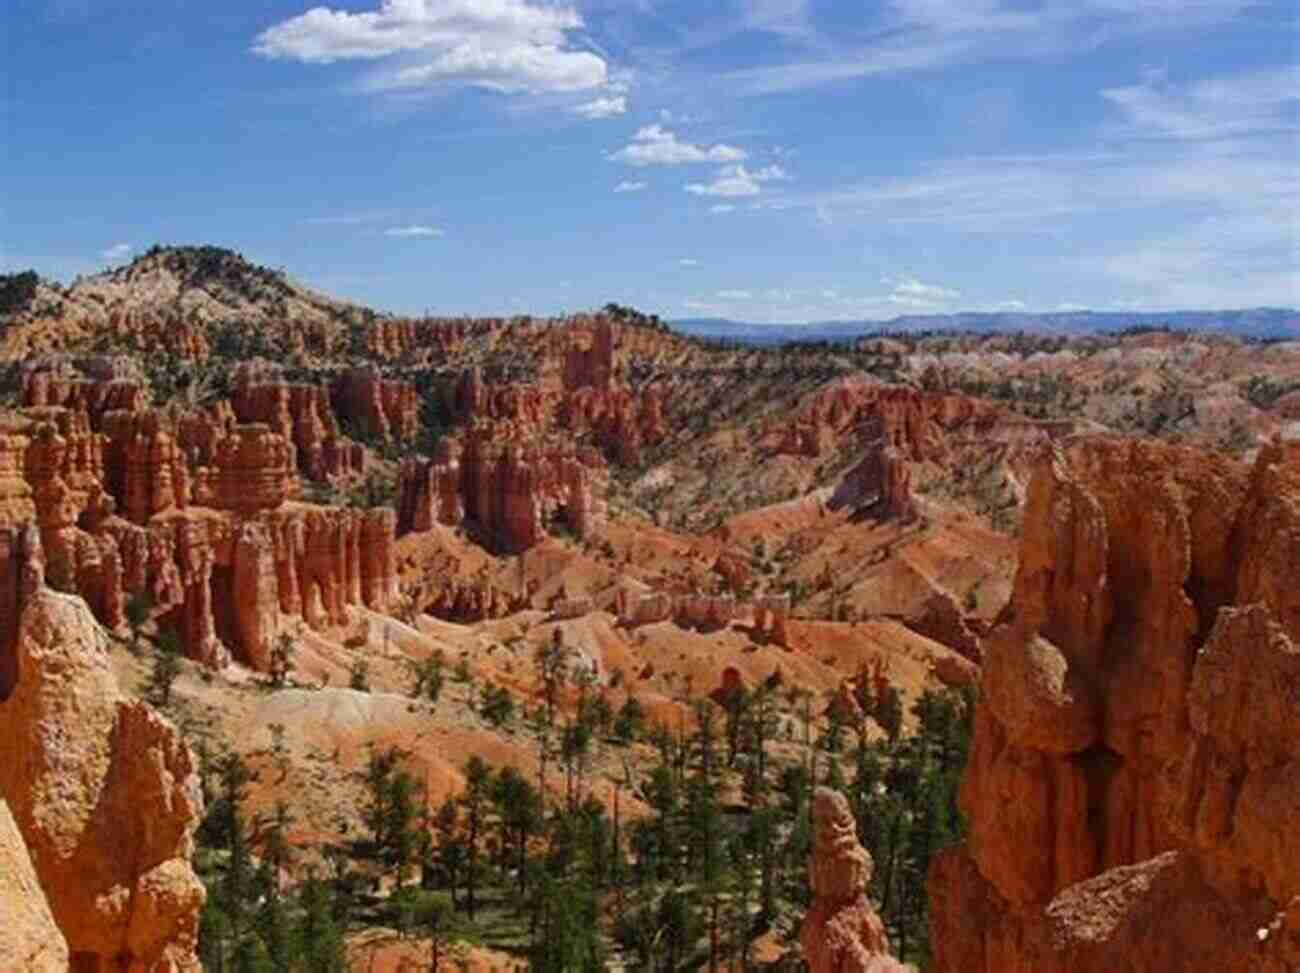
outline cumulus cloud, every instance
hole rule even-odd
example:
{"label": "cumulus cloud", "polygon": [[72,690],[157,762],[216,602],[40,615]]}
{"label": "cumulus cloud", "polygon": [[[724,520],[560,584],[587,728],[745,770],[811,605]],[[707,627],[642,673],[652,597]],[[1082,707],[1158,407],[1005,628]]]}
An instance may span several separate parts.
{"label": "cumulus cloud", "polygon": [[373,90],[416,88],[442,83],[461,83],[510,92],[548,92],[585,90],[601,86],[608,80],[605,60],[590,51],[573,49],[567,35],[584,24],[574,7],[523,0],[382,0],[378,9],[356,13],[319,6],[272,26],[254,38],[253,51],[264,57],[321,65],[346,60],[378,60],[400,57],[400,64],[371,76],[366,86]]}
{"label": "cumulus cloud", "polygon": [[99,252],[102,260],[108,263],[119,263],[129,258],[133,250],[132,244],[121,242],[112,245]]}
{"label": "cumulus cloud", "polygon": [[625,114],[628,108],[628,103],[626,95],[601,96],[587,102],[577,105],[572,108],[573,113],[590,120],[596,120],[616,117]]}
{"label": "cumulus cloud", "polygon": [[675,133],[656,123],[639,129],[628,145],[610,154],[609,158],[634,166],[675,165],[716,162],[737,162],[747,157],[746,153],[738,147],[722,144],[702,146],[680,140]]}
{"label": "cumulus cloud", "polygon": [[728,197],[740,197],[757,195],[762,191],[761,184],[769,181],[787,179],[788,175],[780,165],[772,164],[750,172],[742,163],[724,167],[711,183],[691,183],[684,186],[688,192],[698,195]]}
{"label": "cumulus cloud", "polygon": [[647,188],[648,183],[644,181],[632,180],[622,180],[614,188],[614,193],[629,193],[642,191]]}
{"label": "cumulus cloud", "polygon": [[444,231],[439,228],[425,225],[407,225],[409,226],[393,227],[386,230],[384,235],[395,238],[427,238],[440,237],[444,235]]}

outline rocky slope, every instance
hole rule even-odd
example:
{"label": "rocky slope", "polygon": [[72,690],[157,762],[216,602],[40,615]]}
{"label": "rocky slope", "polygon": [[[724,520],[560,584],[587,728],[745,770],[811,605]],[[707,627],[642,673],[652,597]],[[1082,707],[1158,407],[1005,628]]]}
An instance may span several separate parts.
{"label": "rocky slope", "polygon": [[1300,853],[1292,828],[1300,810],[1295,723],[1300,687],[1300,613],[1293,582],[1300,559],[1300,448],[1283,442],[1264,448],[1252,466],[1191,449],[1107,438],[1084,438],[1045,452],[1030,489],[1016,587],[1003,620],[987,641],[975,740],[961,795],[971,823],[968,843],[937,860],[929,880],[937,971],[1066,971],[1291,970],[1300,958]]}

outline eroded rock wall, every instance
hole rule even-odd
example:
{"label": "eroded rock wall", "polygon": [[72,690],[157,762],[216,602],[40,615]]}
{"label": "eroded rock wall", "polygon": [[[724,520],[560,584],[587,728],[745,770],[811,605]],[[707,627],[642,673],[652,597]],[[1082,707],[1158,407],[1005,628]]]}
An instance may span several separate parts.
{"label": "eroded rock wall", "polygon": [[201,814],[201,796],[191,754],[171,724],[145,704],[120,694],[112,674],[104,634],[81,599],[52,591],[42,585],[39,557],[33,553],[22,566],[20,625],[13,643],[0,648],[16,678],[0,705],[0,737],[11,754],[0,762],[0,799],[9,805],[55,923],[66,940],[72,969],[115,969],[199,973],[195,949],[204,889],[191,868],[192,838]]}
{"label": "eroded rock wall", "polygon": [[444,437],[433,460],[407,459],[400,468],[396,526],[398,535],[431,529],[435,524],[456,525],[469,521],[477,526],[489,548],[508,553],[523,551],[540,541],[553,520],[562,519],[578,537],[588,537],[604,524],[604,504],[597,498],[595,483],[604,463],[596,452],[534,443],[512,422],[476,421],[467,429],[463,449],[459,437]]}
{"label": "eroded rock wall", "polygon": [[[147,594],[158,625],[176,630],[190,658],[218,667],[233,659],[264,669],[281,613],[300,615],[317,628],[345,623],[348,606],[362,604],[381,612],[396,596],[396,570],[393,551],[395,517],[384,507],[371,511],[297,503],[300,489],[293,442],[264,423],[237,423],[231,410],[219,408],[170,416],[151,410],[105,410],[95,433],[86,414],[59,406],[25,409],[15,432],[0,440],[0,488],[7,499],[0,513],[0,597],[7,610],[17,589],[20,540],[27,525],[37,528],[48,581],[57,590],[80,594],[103,626],[124,633],[127,601],[135,594]],[[4,645],[13,640],[17,615],[6,610],[0,635]]]}
{"label": "eroded rock wall", "polygon": [[1300,819],[1300,746],[1295,711],[1300,692],[1300,624],[1294,580],[1300,561],[1300,449],[1279,443],[1262,450],[1252,468],[1219,455],[1176,446],[1108,437],[1083,437],[1045,451],[1030,486],[1016,585],[1009,609],[985,642],[982,694],[961,800],[971,823],[968,843],[936,861],[930,883],[936,970],[967,973],[1130,971],[1137,973],[1201,969],[1292,971],[1300,954],[1300,842],[1293,836]]}

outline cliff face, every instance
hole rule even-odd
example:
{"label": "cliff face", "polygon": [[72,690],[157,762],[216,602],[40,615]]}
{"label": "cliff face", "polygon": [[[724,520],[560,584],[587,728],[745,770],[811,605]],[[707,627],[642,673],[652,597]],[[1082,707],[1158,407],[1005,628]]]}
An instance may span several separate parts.
{"label": "cliff face", "polygon": [[1300,745],[1294,700],[1300,697],[1300,600],[1293,581],[1300,558],[1300,449],[1279,443],[1262,450],[1252,469],[1220,456],[1174,446],[1097,437],[1076,439],[1045,454],[1030,485],[1015,593],[1000,624],[987,638],[975,737],[961,796],[971,830],[967,844],[938,858],[931,874],[933,937],[939,971],[1165,971],[1203,969],[1293,970],[1300,952],[1300,848],[1286,825],[1300,818]]}
{"label": "cliff face", "polygon": [[[191,754],[171,725],[145,704],[122,696],[111,673],[104,635],[81,600],[44,588],[38,549],[25,560],[20,584],[21,618],[15,642],[0,649],[11,677],[0,688],[0,735],[19,757],[0,761],[0,806],[8,802],[55,923],[67,942],[73,969],[123,969],[174,973],[200,970],[194,951],[204,889],[189,866],[193,833],[200,817],[201,799]],[[58,941],[46,945],[55,954]]]}

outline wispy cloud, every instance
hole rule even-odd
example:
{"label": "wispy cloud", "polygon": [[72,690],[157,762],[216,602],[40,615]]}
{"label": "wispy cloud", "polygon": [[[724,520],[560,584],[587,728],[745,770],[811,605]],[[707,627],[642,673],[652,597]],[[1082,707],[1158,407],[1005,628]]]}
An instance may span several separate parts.
{"label": "wispy cloud", "polygon": [[681,258],[677,261],[679,266],[685,268],[696,268],[701,266],[701,262],[699,260],[692,258]]}
{"label": "wispy cloud", "polygon": [[723,214],[735,211],[736,207],[734,204],[726,203],[717,203],[709,207],[709,212],[716,214]]}
{"label": "wispy cloud", "polygon": [[574,114],[590,120],[606,119],[623,115],[628,109],[628,100],[625,94],[599,97],[575,106],[571,109]]}
{"label": "wispy cloud", "polygon": [[742,197],[758,195],[762,190],[762,183],[789,178],[787,172],[779,165],[773,164],[751,171],[742,164],[724,167],[710,183],[689,183],[684,188],[690,193],[703,196]]}
{"label": "wispy cloud", "polygon": [[129,258],[133,252],[133,248],[131,244],[124,242],[119,242],[101,250],[99,255],[103,261],[110,264],[114,264],[122,262]]}
{"label": "wispy cloud", "polygon": [[440,228],[424,225],[409,225],[389,228],[384,231],[386,236],[396,238],[432,238],[444,236],[444,231]]}
{"label": "wispy cloud", "polygon": [[1175,31],[1203,28],[1237,14],[1249,5],[1248,0],[1050,0],[1030,7],[1015,0],[896,0],[880,6],[874,18],[865,13],[857,30],[840,30],[842,37],[870,37],[875,39],[856,44],[821,34],[808,51],[816,55],[733,70],[719,83],[741,95],[760,95],[813,87],[860,77],[904,74],[993,59],[1049,59],[1064,53],[1092,49],[1121,38],[1162,30]]}
{"label": "wispy cloud", "polygon": [[680,140],[675,133],[657,124],[641,127],[635,134],[629,144],[609,154],[610,159],[639,167],[658,165],[680,165],[713,162],[722,163],[739,161],[747,157],[745,151],[737,147],[725,144],[702,146]]}
{"label": "wispy cloud", "polygon": [[880,293],[864,294],[845,294],[835,287],[776,286],[763,289],[739,288],[718,290],[711,295],[689,297],[682,306],[690,312],[764,323],[797,323],[815,321],[864,319],[883,320],[906,314],[948,313],[960,309],[961,294],[954,288],[923,282],[912,276],[891,277],[882,280],[888,289]]}
{"label": "wispy cloud", "polygon": [[648,183],[640,180],[623,180],[616,184],[613,190],[616,193],[632,193],[641,191],[647,188]]}
{"label": "wispy cloud", "polygon": [[1296,130],[1295,109],[1300,103],[1300,64],[1281,68],[1251,72],[1232,77],[1199,80],[1182,86],[1171,84],[1162,74],[1150,75],[1141,84],[1105,89],[1101,95],[1119,109],[1130,126],[1125,133],[1137,137],[1198,140],[1274,134]]}

